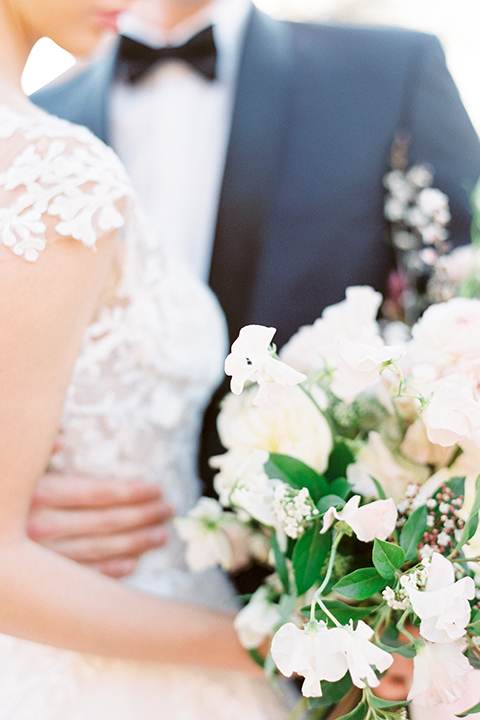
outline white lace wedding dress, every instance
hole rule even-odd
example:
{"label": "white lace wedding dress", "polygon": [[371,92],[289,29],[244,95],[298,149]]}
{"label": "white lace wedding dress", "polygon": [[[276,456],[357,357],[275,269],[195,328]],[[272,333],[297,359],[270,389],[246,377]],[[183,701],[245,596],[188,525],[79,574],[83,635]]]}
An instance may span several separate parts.
{"label": "white lace wedding dress", "polygon": [[[221,374],[226,341],[224,319],[212,294],[161,248],[144,228],[125,172],[114,154],[88,132],[35,110],[22,115],[4,106],[0,107],[0,242],[28,262],[36,262],[50,240],[62,242],[62,236],[71,236],[92,247],[101,235],[116,229],[123,236],[123,255],[86,337],[71,380],[62,420],[63,448],[52,458],[52,466],[59,471],[85,473],[98,477],[144,478],[159,483],[167,498],[181,514],[193,505],[199,493],[196,465],[197,441],[202,411]],[[245,720],[278,720],[285,716],[283,705],[267,681],[252,679],[242,674],[161,663],[145,663],[86,656],[0,635],[0,720]],[[230,601],[232,589],[220,571],[193,575],[185,568],[182,546],[173,531],[167,547],[146,554],[129,584],[148,592],[221,607]]]}

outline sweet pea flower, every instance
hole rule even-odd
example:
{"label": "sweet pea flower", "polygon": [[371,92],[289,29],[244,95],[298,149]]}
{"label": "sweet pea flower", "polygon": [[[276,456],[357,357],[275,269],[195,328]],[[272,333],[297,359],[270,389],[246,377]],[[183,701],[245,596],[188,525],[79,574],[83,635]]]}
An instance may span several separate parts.
{"label": "sweet pea flower", "polygon": [[261,404],[267,401],[269,390],[274,386],[283,388],[298,384],[307,378],[306,376],[298,372],[288,365],[274,358],[271,342],[275,333],[275,328],[256,325],[250,325],[242,328],[237,339],[232,345],[231,352],[225,360],[225,373],[231,376],[231,391],[237,395],[241,393],[247,381],[256,381],[260,387],[253,404]]}
{"label": "sweet pea flower", "polygon": [[467,676],[472,668],[457,642],[436,644],[427,642],[417,653],[414,660],[413,682],[407,699],[412,701],[416,705],[422,707],[430,707],[443,703],[450,704],[462,696],[465,690]]}
{"label": "sweet pea flower", "polygon": [[[175,523],[179,536],[187,543],[186,552],[186,560],[189,567],[195,571],[200,571],[218,564],[225,570],[231,570],[233,565],[233,547],[222,523],[226,516],[220,503],[212,498],[202,497],[187,516],[175,518]],[[247,555],[245,561],[249,560]]]}
{"label": "sweet pea flower", "polygon": [[374,631],[360,620],[355,630],[345,626],[329,629],[325,623],[312,621],[302,631],[292,623],[285,624],[277,632],[272,641],[271,654],[280,672],[288,677],[295,673],[305,678],[302,688],[302,694],[307,697],[318,697],[322,695],[321,681],[335,682],[340,679],[349,671],[353,682],[357,687],[362,688],[367,684],[373,688],[380,683],[372,667],[373,665],[381,672],[387,669],[393,661],[392,656],[369,641]]}
{"label": "sweet pea flower", "polygon": [[474,598],[475,592],[475,584],[473,578],[465,577],[455,582],[454,567],[449,560],[439,553],[433,553],[428,571],[428,576],[424,592],[420,591],[401,580],[404,590],[409,597],[414,611],[421,620],[419,631],[426,640],[436,643],[450,643],[460,638],[465,634],[471,611],[468,601]]}
{"label": "sweet pea flower", "polygon": [[377,380],[383,365],[390,361],[397,360],[406,352],[404,348],[385,345],[380,338],[373,337],[368,344],[364,342],[341,341],[337,344],[337,369],[333,376],[331,388],[333,393],[338,397],[346,401],[353,401],[356,396],[365,390]]}
{"label": "sweet pea flower", "polygon": [[471,438],[480,428],[480,403],[474,399],[471,386],[448,382],[439,387],[434,393],[422,415],[426,427],[428,439],[432,442],[447,447],[451,446],[466,438]]}
{"label": "sweet pea flower", "polygon": [[264,640],[270,636],[276,626],[280,623],[281,617],[280,611],[278,605],[270,601],[268,597],[268,589],[264,586],[260,586],[253,594],[248,604],[239,611],[234,620],[234,626],[238,634],[240,642],[245,649],[250,649],[257,648]]}
{"label": "sweet pea flower", "polygon": [[349,341],[373,346],[377,344],[383,345],[376,317],[382,301],[382,295],[369,286],[353,286],[346,289],[346,297],[343,301],[325,308],[321,316],[311,325],[302,327],[281,350],[281,358],[299,371],[307,373],[315,372],[324,367],[336,368],[338,359],[337,348],[339,343]]}
{"label": "sweet pea flower", "polygon": [[376,687],[380,681],[372,668],[375,667],[381,673],[388,669],[393,661],[392,655],[373,644],[370,640],[374,633],[373,629],[363,622],[359,621],[355,630],[348,626],[332,628],[329,632],[332,644],[342,650],[345,654],[349,671],[353,684],[360,688],[367,686]]}
{"label": "sweet pea flower", "polygon": [[335,520],[347,522],[361,542],[369,542],[375,539],[386,540],[392,533],[395,528],[398,513],[394,500],[390,498],[383,500],[378,500],[359,507],[360,495],[354,495],[339,513],[332,505],[325,514],[321,533],[325,533]]}

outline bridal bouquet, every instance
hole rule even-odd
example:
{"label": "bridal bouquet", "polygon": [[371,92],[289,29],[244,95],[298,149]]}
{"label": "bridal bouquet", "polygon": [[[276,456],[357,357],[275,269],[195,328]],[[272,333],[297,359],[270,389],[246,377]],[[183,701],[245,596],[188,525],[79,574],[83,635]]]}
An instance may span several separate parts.
{"label": "bridal bouquet", "polygon": [[[343,301],[326,309],[313,325],[301,328],[277,356],[273,342],[274,328],[245,326],[224,363],[233,390],[223,402],[218,427],[226,453],[211,460],[218,471],[215,485],[219,500],[203,497],[187,517],[178,520],[180,534],[187,542],[187,560],[197,571],[216,563],[231,571],[255,558],[271,568],[271,573],[235,618],[240,640],[254,655],[268,643],[266,671],[303,677],[302,692],[312,717],[322,718],[354,685],[362,691],[361,701],[345,718],[352,720],[382,720],[406,718],[405,704],[413,700],[419,707],[452,702],[463,694],[468,673],[480,663],[480,545],[477,531],[480,490],[480,300],[457,298],[431,306],[413,328],[410,339],[387,345],[376,318],[382,297],[370,287],[351,287]],[[381,700],[373,691],[397,654],[414,659],[413,684],[405,702]]]}

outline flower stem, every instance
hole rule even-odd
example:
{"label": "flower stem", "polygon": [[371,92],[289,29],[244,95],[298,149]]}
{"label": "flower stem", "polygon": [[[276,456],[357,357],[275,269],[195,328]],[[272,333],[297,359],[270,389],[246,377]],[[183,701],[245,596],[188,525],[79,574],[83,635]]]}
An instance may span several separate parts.
{"label": "flower stem", "polygon": [[304,714],[308,709],[308,702],[306,697],[301,697],[300,699],[293,708],[285,720],[300,720]]}
{"label": "flower stem", "polygon": [[338,623],[327,610],[320,599],[322,593],[330,580],[334,565],[336,554],[336,550],[344,533],[333,530],[333,538],[329,561],[325,577],[322,583],[314,595],[312,600],[310,620],[313,621],[315,618],[315,605],[318,604],[325,613],[338,625]]}

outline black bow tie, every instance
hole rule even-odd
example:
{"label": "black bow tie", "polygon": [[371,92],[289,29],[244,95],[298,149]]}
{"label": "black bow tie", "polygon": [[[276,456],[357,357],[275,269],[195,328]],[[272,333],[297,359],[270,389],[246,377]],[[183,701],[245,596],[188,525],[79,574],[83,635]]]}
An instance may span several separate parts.
{"label": "black bow tie", "polygon": [[116,76],[129,82],[134,83],[141,79],[152,66],[166,60],[177,59],[188,63],[210,80],[214,80],[216,76],[215,68],[217,53],[213,36],[213,29],[211,25],[180,46],[159,48],[152,48],[125,36],[121,36],[119,45],[116,63]]}

